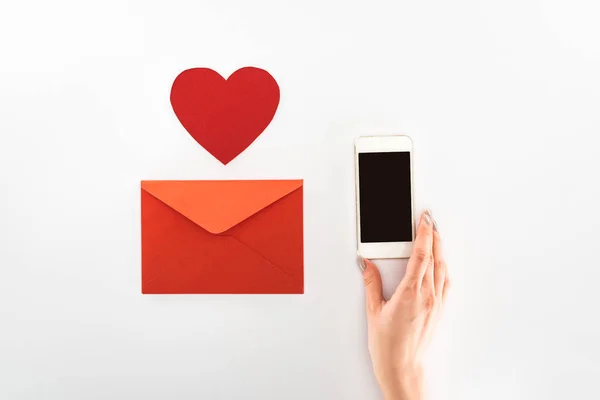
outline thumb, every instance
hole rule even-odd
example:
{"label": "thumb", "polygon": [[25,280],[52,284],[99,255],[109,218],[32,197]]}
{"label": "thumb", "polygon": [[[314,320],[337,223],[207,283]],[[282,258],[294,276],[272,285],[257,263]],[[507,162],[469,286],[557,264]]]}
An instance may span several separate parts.
{"label": "thumb", "polygon": [[367,312],[370,314],[377,314],[381,309],[384,303],[382,291],[382,280],[378,269],[374,263],[369,260],[359,256],[359,261],[362,271],[366,293],[366,302]]}

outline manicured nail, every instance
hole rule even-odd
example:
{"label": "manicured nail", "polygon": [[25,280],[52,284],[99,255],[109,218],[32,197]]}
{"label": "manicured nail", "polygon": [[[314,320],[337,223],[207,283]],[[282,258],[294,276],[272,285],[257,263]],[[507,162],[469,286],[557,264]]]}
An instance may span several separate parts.
{"label": "manicured nail", "polygon": [[365,259],[357,252],[357,260],[359,268],[362,271],[360,272],[364,272],[366,268]]}
{"label": "manicured nail", "polygon": [[427,209],[424,211],[427,217],[427,214],[430,218],[430,220],[433,225],[433,230],[439,233],[437,223],[433,216],[431,209]]}
{"label": "manicured nail", "polygon": [[432,219],[430,215],[426,211],[423,215],[423,220],[424,220],[426,224],[431,225],[432,223]]}

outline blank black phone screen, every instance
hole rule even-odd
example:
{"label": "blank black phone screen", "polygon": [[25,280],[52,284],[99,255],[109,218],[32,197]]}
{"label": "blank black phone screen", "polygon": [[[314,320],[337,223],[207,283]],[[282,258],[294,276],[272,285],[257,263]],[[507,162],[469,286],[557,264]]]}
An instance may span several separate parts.
{"label": "blank black phone screen", "polygon": [[413,240],[412,227],[411,174],[411,152],[383,152],[381,153],[358,153],[360,221],[360,235],[362,243],[389,242],[409,242]]}

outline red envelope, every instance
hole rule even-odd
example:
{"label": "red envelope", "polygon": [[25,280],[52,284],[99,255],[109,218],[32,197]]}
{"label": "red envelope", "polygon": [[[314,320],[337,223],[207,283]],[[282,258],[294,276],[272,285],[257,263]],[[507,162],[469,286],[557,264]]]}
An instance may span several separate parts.
{"label": "red envelope", "polygon": [[258,294],[303,294],[303,180],[248,180],[244,181],[141,181],[142,224],[142,293],[147,294],[199,294],[203,293]]}

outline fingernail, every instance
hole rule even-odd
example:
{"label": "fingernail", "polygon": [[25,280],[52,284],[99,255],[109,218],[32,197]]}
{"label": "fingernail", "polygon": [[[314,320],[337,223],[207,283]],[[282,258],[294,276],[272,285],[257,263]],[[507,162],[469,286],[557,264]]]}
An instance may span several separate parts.
{"label": "fingernail", "polygon": [[362,271],[360,272],[364,272],[366,268],[365,259],[359,256],[358,261],[359,269]]}
{"label": "fingernail", "polygon": [[432,223],[432,219],[429,213],[428,214],[427,211],[423,214],[423,220],[427,223],[425,224],[431,225]]}
{"label": "fingernail", "polygon": [[366,268],[365,259],[357,252],[357,260],[359,268],[362,271],[360,272],[364,272]]}
{"label": "fingernail", "polygon": [[430,217],[430,220],[433,225],[433,230],[439,233],[437,223],[433,216],[431,209],[427,209],[423,212]]}

